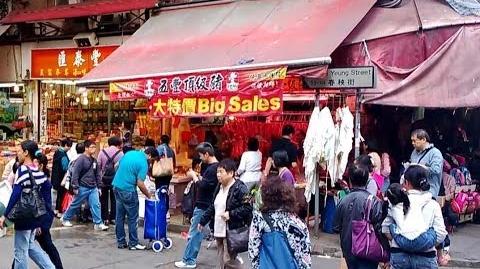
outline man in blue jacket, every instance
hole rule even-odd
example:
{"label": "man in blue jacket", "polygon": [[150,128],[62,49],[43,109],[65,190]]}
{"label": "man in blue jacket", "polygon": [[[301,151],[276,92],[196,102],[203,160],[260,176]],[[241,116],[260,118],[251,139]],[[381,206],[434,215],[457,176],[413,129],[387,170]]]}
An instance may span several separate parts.
{"label": "man in blue jacket", "polygon": [[411,137],[411,141],[414,148],[410,158],[410,162],[413,163],[421,164],[427,167],[429,172],[428,181],[430,185],[430,191],[435,199],[438,196],[442,182],[443,161],[443,157],[441,152],[430,143],[430,138],[427,132],[423,129],[417,129],[412,132]]}

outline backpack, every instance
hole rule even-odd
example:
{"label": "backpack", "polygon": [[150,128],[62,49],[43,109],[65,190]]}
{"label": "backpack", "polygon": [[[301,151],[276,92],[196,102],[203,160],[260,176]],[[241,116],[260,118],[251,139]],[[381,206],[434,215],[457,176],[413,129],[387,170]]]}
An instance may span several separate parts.
{"label": "backpack", "polygon": [[456,185],[461,186],[465,185],[465,176],[462,171],[458,168],[453,168],[450,173],[450,175],[454,177],[456,184]]}
{"label": "backpack", "polygon": [[73,189],[71,179],[73,172],[73,168],[75,164],[76,160],[74,160],[69,163],[69,165],[67,171],[64,176],[62,180],[61,185],[62,186],[71,194],[73,194]]}
{"label": "backpack", "polygon": [[455,178],[445,172],[443,172],[442,181],[443,179],[443,184],[445,191],[445,195],[447,198],[447,200],[449,200],[453,197],[455,193],[455,189],[456,185]]}
{"label": "backpack", "polygon": [[192,179],[189,183],[185,189],[182,202],[181,205],[181,211],[184,216],[185,217],[189,219],[193,216],[194,206],[195,206],[196,194],[196,186]]}
{"label": "backpack", "polygon": [[273,226],[271,217],[267,214],[261,214],[267,223],[270,229],[270,232],[266,232],[262,235],[260,248],[259,261],[259,269],[269,269],[273,268],[278,269],[295,269],[299,268],[292,249],[288,242],[286,233],[282,231],[276,231]]}
{"label": "backpack", "polygon": [[458,214],[464,213],[466,211],[468,203],[468,197],[467,193],[463,192],[459,192],[455,197],[456,198],[452,200],[451,205],[453,212],[457,213]]}
{"label": "backpack", "polygon": [[465,180],[465,185],[472,185],[472,179],[471,175],[469,171],[465,166],[461,166],[460,168],[459,166],[460,171],[463,173]]}
{"label": "backpack", "polygon": [[115,161],[114,161],[116,157],[121,151],[122,150],[118,150],[111,158],[104,149],[102,151],[105,155],[107,159],[107,160],[102,177],[102,181],[105,186],[111,186],[113,179],[114,179],[117,167]]}

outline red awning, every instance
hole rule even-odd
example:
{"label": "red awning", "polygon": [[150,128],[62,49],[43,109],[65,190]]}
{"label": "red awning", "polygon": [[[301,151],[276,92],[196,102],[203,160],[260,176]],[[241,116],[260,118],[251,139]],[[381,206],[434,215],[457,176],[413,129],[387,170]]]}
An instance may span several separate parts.
{"label": "red awning", "polygon": [[364,40],[370,40],[418,31],[451,26],[456,25],[475,24],[480,22],[480,17],[476,16],[463,16],[455,12],[445,1],[431,0],[403,0],[402,5],[397,8],[385,8],[373,7],[370,11],[346,39],[343,44],[351,44],[360,42]]}
{"label": "red awning", "polygon": [[480,57],[478,57],[478,44],[480,44],[480,25],[471,25],[462,27],[446,41],[431,55],[419,65],[411,70],[406,78],[400,81],[392,81],[389,88],[381,95],[367,100],[367,103],[398,106],[441,108],[474,107],[480,107],[480,76],[474,67],[480,66]]}
{"label": "red awning", "polygon": [[373,5],[376,0],[294,0],[275,0],[249,1],[243,0],[218,4],[212,3],[202,6],[162,10],[159,15],[151,18],[123,45],[97,67],[77,83],[87,84],[180,74],[229,69],[248,69],[282,65],[311,64],[328,64],[333,51],[354,28]]}
{"label": "red awning", "polygon": [[33,10],[20,10],[9,13],[5,18],[1,20],[1,24],[10,24],[26,22],[31,22],[80,17],[93,16],[123,12],[133,10],[137,10],[149,8],[153,8],[157,2],[157,0],[96,0],[79,3],[80,4],[62,5],[41,9]]}

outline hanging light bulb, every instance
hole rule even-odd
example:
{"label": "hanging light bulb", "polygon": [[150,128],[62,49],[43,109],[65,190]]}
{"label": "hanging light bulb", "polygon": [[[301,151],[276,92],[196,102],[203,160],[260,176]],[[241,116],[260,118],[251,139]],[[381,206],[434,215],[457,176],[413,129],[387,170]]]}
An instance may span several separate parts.
{"label": "hanging light bulb", "polygon": [[54,95],[56,95],[56,90],[52,90],[52,95],[56,96]]}
{"label": "hanging light bulb", "polygon": [[69,91],[66,95],[66,97],[70,97],[71,95],[71,93]]}
{"label": "hanging light bulb", "polygon": [[95,97],[95,102],[98,102],[96,103],[100,102],[100,97],[96,96],[98,97]]}
{"label": "hanging light bulb", "polygon": [[82,103],[84,105],[88,105],[88,98],[83,98]]}
{"label": "hanging light bulb", "polygon": [[80,98],[78,97],[77,96],[75,100],[78,104],[80,102]]}
{"label": "hanging light bulb", "polygon": [[48,97],[48,93],[49,92],[45,91],[44,96],[47,97]]}
{"label": "hanging light bulb", "polygon": [[20,87],[17,85],[16,84],[13,88],[14,92],[17,93],[20,91]]}

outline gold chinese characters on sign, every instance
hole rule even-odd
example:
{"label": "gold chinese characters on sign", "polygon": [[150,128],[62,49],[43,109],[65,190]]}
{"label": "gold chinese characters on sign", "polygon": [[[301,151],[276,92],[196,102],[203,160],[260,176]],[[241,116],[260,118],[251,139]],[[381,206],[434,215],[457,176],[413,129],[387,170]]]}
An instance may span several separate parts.
{"label": "gold chinese characters on sign", "polygon": [[31,79],[77,79],[82,77],[95,67],[115,50],[119,46],[101,46],[99,47],[77,48],[42,49],[36,49],[32,50],[31,59]]}

